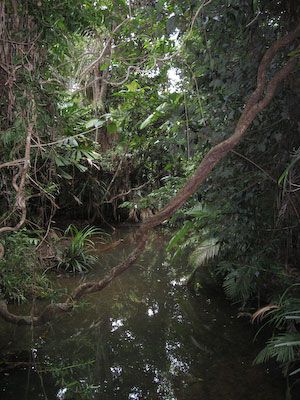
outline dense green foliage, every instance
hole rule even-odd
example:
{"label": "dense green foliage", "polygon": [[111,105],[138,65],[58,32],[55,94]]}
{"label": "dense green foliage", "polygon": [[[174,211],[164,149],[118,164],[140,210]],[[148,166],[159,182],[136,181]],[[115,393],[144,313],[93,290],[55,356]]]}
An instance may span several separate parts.
{"label": "dense green foliage", "polygon": [[94,244],[91,238],[95,236],[103,234],[103,232],[99,229],[91,227],[86,227],[80,230],[73,225],[71,225],[65,230],[65,235],[67,238],[71,234],[70,242],[62,251],[62,253],[59,257],[59,261],[57,267],[58,268],[75,273],[78,272],[80,273],[87,272],[93,265],[96,262],[97,258],[89,252],[94,248]]}
{"label": "dense green foliage", "polygon": [[39,266],[39,260],[35,250],[35,246],[39,241],[38,236],[32,232],[28,232],[25,228],[19,231],[6,237],[4,244],[5,248],[5,253],[4,257],[0,259],[0,275],[1,279],[0,290],[1,297],[20,303],[33,298],[42,298],[49,294],[50,284],[49,279],[42,272],[44,271]]}
{"label": "dense green foliage", "polygon": [[[291,29],[299,15],[299,5],[294,1],[217,0],[212,2],[160,0],[156,1],[63,1],[1,1],[2,28],[10,33],[3,36],[2,53],[0,86],[2,91],[0,107],[1,124],[0,153],[3,163],[23,159],[25,140],[33,123],[30,153],[30,171],[22,170],[20,161],[0,170],[0,188],[1,226],[16,226],[24,209],[20,196],[26,200],[26,230],[10,234],[3,239],[5,254],[0,260],[1,296],[19,302],[30,296],[30,282],[35,271],[34,242],[30,241],[29,229],[37,226],[49,233],[53,221],[68,217],[96,224],[129,220],[136,222],[143,221],[160,209],[175,195],[209,149],[232,133],[247,98],[255,87],[258,64],[267,46]],[[288,374],[299,374],[299,286],[292,286],[299,278],[299,170],[299,78],[299,67],[277,94],[270,107],[257,117],[246,138],[213,172],[199,191],[172,219],[168,226],[177,230],[168,247],[174,257],[188,253],[192,281],[197,291],[202,285],[199,269],[205,266],[216,281],[222,285],[228,297],[250,312],[267,304],[279,306],[264,314],[276,331],[258,361],[273,357],[285,365]],[[72,234],[70,246],[64,250],[58,266],[70,272],[87,272],[93,257],[85,252],[85,246],[97,231],[90,227],[80,231],[73,227],[67,232]],[[43,274],[36,278],[39,298],[48,284]],[[286,55],[280,54],[270,66],[270,75],[281,66]],[[21,189],[22,171],[26,174],[26,186]],[[298,56],[291,45],[289,57]],[[23,263],[23,252],[31,254]]]}

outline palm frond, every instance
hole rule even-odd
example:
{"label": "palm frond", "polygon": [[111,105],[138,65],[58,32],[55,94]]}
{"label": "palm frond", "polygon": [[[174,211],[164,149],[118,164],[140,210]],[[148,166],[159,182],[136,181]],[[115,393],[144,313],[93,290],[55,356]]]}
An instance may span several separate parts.
{"label": "palm frond", "polygon": [[261,322],[265,317],[271,310],[278,310],[280,307],[277,305],[273,304],[269,304],[269,305],[263,307],[259,309],[252,315],[251,320],[252,324],[256,319],[258,321],[256,322]]}
{"label": "palm frond", "polygon": [[248,300],[251,295],[255,290],[256,286],[256,269],[249,266],[244,266],[233,270],[228,273],[225,278],[223,283],[223,287],[226,294],[230,299],[235,300],[240,300],[244,302],[244,303]]}
{"label": "palm frond", "polygon": [[208,261],[214,258],[218,255],[220,248],[220,244],[217,238],[212,237],[201,242],[191,254],[189,258],[189,262],[195,267],[199,267],[203,265]]}
{"label": "palm frond", "polygon": [[263,363],[267,361],[272,358],[276,359],[276,361],[283,364],[296,361],[299,354],[300,346],[300,333],[285,333],[280,335],[279,335],[272,338],[268,341],[266,347],[259,353],[254,362],[255,363]]}

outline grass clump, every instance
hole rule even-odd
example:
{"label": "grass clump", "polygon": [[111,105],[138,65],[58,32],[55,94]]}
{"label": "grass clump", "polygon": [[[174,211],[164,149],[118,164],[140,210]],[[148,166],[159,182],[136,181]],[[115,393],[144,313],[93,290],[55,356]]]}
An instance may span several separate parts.
{"label": "grass clump", "polygon": [[78,273],[86,273],[94,265],[98,258],[90,252],[94,249],[94,243],[90,238],[97,236],[103,236],[103,231],[97,228],[88,226],[82,229],[79,229],[75,226],[71,224],[64,232],[64,237],[68,237],[71,236],[71,240],[67,247],[63,249],[61,253],[59,262],[57,267],[67,272]]}

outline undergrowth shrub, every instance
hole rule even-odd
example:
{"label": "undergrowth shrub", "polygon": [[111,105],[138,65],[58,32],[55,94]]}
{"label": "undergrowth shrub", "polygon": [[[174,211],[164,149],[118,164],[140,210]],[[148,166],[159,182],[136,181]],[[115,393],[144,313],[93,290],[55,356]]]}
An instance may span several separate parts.
{"label": "undergrowth shrub", "polygon": [[264,349],[258,355],[255,360],[255,363],[264,363],[270,359],[274,359],[282,366],[285,376],[299,379],[300,375],[300,299],[299,295],[300,288],[300,284],[294,284],[287,289],[278,300],[278,301],[261,308],[253,315],[252,319],[260,322],[264,322],[260,330],[267,326],[271,326],[273,330],[273,335],[268,341]]}
{"label": "undergrowth shrub", "polygon": [[47,296],[50,291],[50,282],[43,272],[43,268],[40,264],[35,251],[35,247],[38,242],[38,238],[31,231],[30,234],[25,228],[19,231],[8,235],[2,243],[4,250],[4,254],[0,261],[0,275],[1,279],[0,286],[0,297],[8,300],[20,303],[25,301],[29,298],[35,297],[42,298]]}

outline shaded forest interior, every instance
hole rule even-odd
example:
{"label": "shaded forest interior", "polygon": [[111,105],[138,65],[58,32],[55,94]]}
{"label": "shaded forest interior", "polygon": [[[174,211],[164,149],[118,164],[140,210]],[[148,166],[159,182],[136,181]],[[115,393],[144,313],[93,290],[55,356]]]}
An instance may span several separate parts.
{"label": "shaded forest interior", "polygon": [[[269,326],[271,336],[256,361],[260,363],[273,359],[281,366],[292,394],[300,375],[300,296],[300,196],[300,138],[300,67],[300,5],[297,0],[266,1],[254,0],[194,0],[177,2],[173,0],[95,0],[54,2],[50,0],[0,0],[0,151],[1,155],[0,174],[0,316],[7,322],[19,325],[43,325],[72,309],[87,295],[101,291],[136,262],[146,247],[152,230],[158,226],[171,236],[167,249],[171,263],[184,256],[189,268],[188,287],[196,296],[204,285],[222,287],[229,300],[239,305],[240,313],[251,318],[251,322]],[[137,226],[136,245],[130,254],[98,280],[90,280],[88,272],[96,262],[92,239],[100,240],[106,250],[119,246],[123,240],[114,240],[115,226],[121,223]],[[57,274],[84,275],[84,280],[71,292],[60,295],[52,281]],[[32,305],[31,310],[24,315],[10,311],[10,305],[22,303]],[[43,308],[35,307],[42,299]]]}

